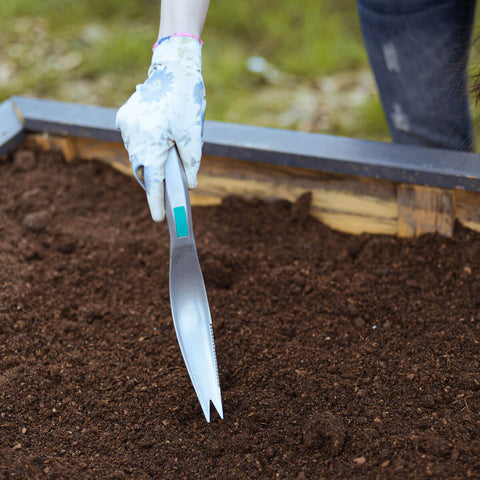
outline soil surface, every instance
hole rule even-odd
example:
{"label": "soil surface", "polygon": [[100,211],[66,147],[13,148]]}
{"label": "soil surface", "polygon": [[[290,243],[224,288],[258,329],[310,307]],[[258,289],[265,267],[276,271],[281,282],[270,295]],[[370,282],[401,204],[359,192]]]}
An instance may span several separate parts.
{"label": "soil surface", "polygon": [[221,421],[212,409],[212,422],[207,425],[182,360],[171,320],[168,287],[169,238],[166,225],[151,222],[143,190],[135,182],[99,162],[64,162],[60,155],[22,151],[0,164],[0,479],[211,479],[480,478],[480,235],[457,225],[452,239],[429,234],[413,240],[371,235],[353,236],[336,232],[308,216],[309,196],[304,196],[295,204],[282,201],[269,203],[227,197],[220,206],[193,208],[194,229],[212,313],[225,416]]}

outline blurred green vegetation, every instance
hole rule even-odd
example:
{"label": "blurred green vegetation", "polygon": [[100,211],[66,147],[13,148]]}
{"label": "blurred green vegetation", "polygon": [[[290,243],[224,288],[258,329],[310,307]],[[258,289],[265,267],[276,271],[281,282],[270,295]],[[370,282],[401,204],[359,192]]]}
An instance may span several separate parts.
{"label": "blurred green vegetation", "polygon": [[[207,119],[320,132],[388,141],[388,132],[362,42],[354,0],[244,0],[237,2],[212,0],[202,38],[205,43],[203,54],[204,76],[207,92]],[[14,94],[26,95],[114,107],[119,107],[133,91],[136,84],[144,81],[151,57],[151,46],[157,38],[160,2],[141,0],[42,0],[0,0],[0,101]]]}

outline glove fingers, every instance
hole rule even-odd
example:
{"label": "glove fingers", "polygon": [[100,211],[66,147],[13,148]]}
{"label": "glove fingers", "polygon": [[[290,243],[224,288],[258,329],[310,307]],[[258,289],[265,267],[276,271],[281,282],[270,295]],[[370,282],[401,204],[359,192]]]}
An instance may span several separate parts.
{"label": "glove fingers", "polygon": [[188,186],[191,189],[195,189],[197,186],[197,174],[200,166],[200,162],[202,153],[202,144],[198,142],[192,141],[187,144],[180,142],[177,143],[177,147],[185,170]]}
{"label": "glove fingers", "polygon": [[156,222],[160,222],[164,220],[165,216],[164,188],[164,181],[153,183],[147,191],[147,199],[152,218]]}
{"label": "glove fingers", "polygon": [[164,180],[165,176],[164,169],[167,154],[167,150],[159,152],[156,157],[143,164],[135,158],[131,158],[133,173],[136,178],[146,191],[147,199],[151,214],[153,220],[157,222],[163,221],[165,214],[164,187]]}

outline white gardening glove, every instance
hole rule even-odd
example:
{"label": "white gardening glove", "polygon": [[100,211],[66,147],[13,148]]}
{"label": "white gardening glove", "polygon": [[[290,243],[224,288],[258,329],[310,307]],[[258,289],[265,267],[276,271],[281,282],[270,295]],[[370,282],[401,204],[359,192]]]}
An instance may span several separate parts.
{"label": "white gardening glove", "polygon": [[154,51],[147,81],[137,86],[135,92],[119,110],[116,119],[117,127],[121,130],[123,141],[128,152],[134,175],[146,191],[149,208],[154,221],[162,221],[165,215],[164,192],[164,167],[168,151],[176,144],[184,167],[189,188],[194,189],[197,185],[197,174],[200,164],[203,141],[203,128],[206,103],[201,67],[201,57],[202,45],[197,39],[186,37],[170,37],[159,44]]}

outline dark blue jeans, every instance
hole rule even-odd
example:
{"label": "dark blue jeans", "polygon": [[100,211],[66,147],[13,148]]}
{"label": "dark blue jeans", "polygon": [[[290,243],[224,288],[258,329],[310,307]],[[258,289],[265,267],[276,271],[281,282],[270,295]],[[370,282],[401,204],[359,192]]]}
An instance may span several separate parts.
{"label": "dark blue jeans", "polygon": [[467,66],[474,22],[475,0],[356,0],[364,41],[376,82],[391,135],[394,142],[470,151],[474,149],[474,141],[468,94],[468,75]]}

